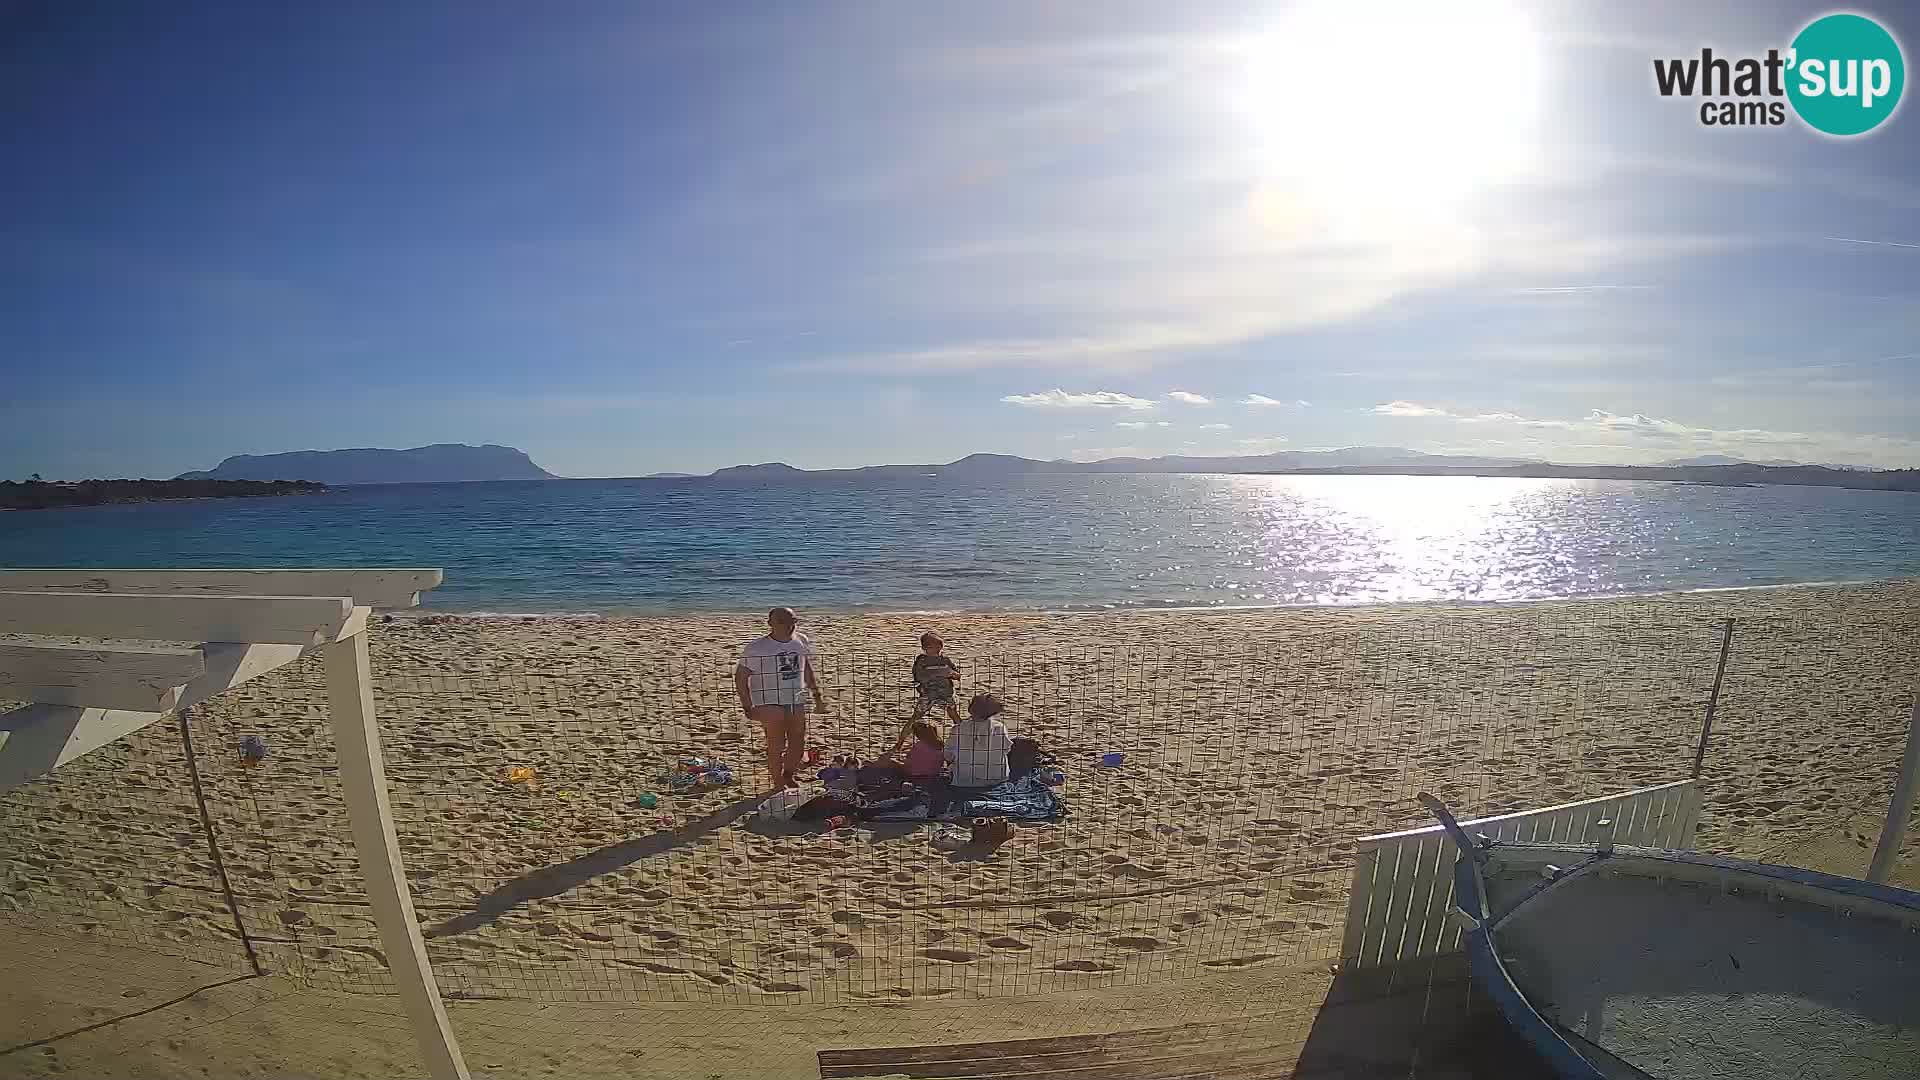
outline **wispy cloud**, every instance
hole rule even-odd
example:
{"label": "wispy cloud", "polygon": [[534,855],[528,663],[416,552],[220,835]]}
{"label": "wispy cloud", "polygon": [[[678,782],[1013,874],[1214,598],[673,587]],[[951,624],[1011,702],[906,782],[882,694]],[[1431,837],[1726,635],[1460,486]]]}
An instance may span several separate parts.
{"label": "wispy cloud", "polygon": [[[1485,412],[1462,411],[1404,401],[1395,401],[1373,407],[1374,415],[1435,420],[1479,426],[1486,434],[1479,447],[1515,450],[1606,450],[1614,456],[1671,456],[1683,452],[1714,452],[1732,455],[1769,456],[1791,455],[1802,460],[1843,461],[1899,466],[1920,462],[1920,440],[1889,436],[1747,428],[1712,428],[1639,413],[1616,413],[1597,408],[1576,419],[1534,418],[1503,411]],[[1493,433],[1503,429],[1513,432],[1505,437]]]}
{"label": "wispy cloud", "polygon": [[1224,423],[1209,423],[1200,425],[1197,430],[1208,431],[1225,431],[1231,429],[1231,425]]}
{"label": "wispy cloud", "polygon": [[1655,286],[1640,284],[1588,284],[1582,285],[1521,287],[1512,291],[1524,295],[1569,295],[1603,293],[1617,291],[1651,291]]}
{"label": "wispy cloud", "polygon": [[1920,243],[1911,243],[1863,239],[1832,236],[1822,238],[1829,241],[1859,245],[1865,245],[1901,249],[1920,250]]}
{"label": "wispy cloud", "polygon": [[1289,407],[1308,408],[1312,403],[1304,399],[1295,399],[1291,401],[1285,401],[1277,399],[1258,393],[1251,393],[1238,400],[1238,404],[1245,406],[1258,408]]}
{"label": "wispy cloud", "polygon": [[1099,409],[1150,410],[1156,407],[1155,401],[1113,391],[1098,391],[1073,393],[1057,388],[1050,391],[1002,396],[1000,400],[1005,403],[1021,407],[1074,409],[1089,408]]}
{"label": "wispy cloud", "polygon": [[1446,410],[1401,400],[1374,405],[1372,411],[1375,415],[1399,417],[1442,417],[1452,415]]}
{"label": "wispy cloud", "polygon": [[1235,444],[1243,453],[1269,453],[1284,449],[1289,442],[1288,438],[1284,436],[1264,436],[1237,439]]}
{"label": "wispy cloud", "polygon": [[1137,429],[1162,428],[1171,427],[1170,421],[1121,421],[1116,423],[1115,427],[1123,429]]}
{"label": "wispy cloud", "polygon": [[1179,403],[1198,406],[1204,406],[1212,404],[1211,399],[1202,395],[1181,390],[1173,390],[1166,395],[1168,399]]}

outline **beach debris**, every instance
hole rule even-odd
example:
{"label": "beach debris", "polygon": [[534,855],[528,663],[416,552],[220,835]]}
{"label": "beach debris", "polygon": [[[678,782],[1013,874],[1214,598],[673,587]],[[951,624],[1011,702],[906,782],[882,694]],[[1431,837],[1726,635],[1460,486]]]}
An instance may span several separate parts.
{"label": "beach debris", "polygon": [[1101,758],[1101,764],[1103,767],[1116,768],[1124,764],[1125,758],[1125,754],[1118,752],[1105,752]]}
{"label": "beach debris", "polygon": [[659,775],[656,780],[674,792],[681,793],[701,789],[726,786],[732,784],[734,780],[730,767],[723,763],[700,757],[680,758],[670,770]]}
{"label": "beach debris", "polygon": [[255,734],[244,735],[241,741],[240,749],[242,765],[251,767],[257,765],[269,756],[269,750],[263,737]]}
{"label": "beach debris", "polygon": [[502,781],[510,786],[518,785],[528,792],[539,792],[539,775],[536,768],[525,766],[517,766],[508,768]]}
{"label": "beach debris", "polygon": [[965,848],[972,840],[971,831],[957,826],[944,826],[934,831],[930,840],[932,846],[939,850],[951,852]]}
{"label": "beach debris", "polygon": [[642,809],[655,809],[658,805],[658,797],[652,793],[642,793],[635,801],[635,805]]}
{"label": "beach debris", "polygon": [[827,830],[837,830],[849,827],[853,824],[853,820],[850,816],[842,814],[829,817],[826,821]]}
{"label": "beach debris", "polygon": [[1067,777],[1063,770],[1055,768],[1046,770],[1042,773],[1041,777],[1044,783],[1050,786],[1058,786],[1064,783]]}
{"label": "beach debris", "polygon": [[669,814],[661,814],[655,819],[657,825],[663,828],[672,828],[675,824],[675,819],[673,815]]}
{"label": "beach debris", "polygon": [[560,790],[555,793],[557,797],[563,800],[570,800],[574,797],[574,793],[569,790]]}

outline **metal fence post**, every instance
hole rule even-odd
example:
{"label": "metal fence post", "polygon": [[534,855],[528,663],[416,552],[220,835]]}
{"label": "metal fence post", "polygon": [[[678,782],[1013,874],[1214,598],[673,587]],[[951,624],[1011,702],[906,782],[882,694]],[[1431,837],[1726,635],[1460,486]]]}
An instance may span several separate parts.
{"label": "metal fence post", "polygon": [[218,839],[207,804],[197,763],[197,757],[190,732],[189,717],[190,709],[184,707],[177,710],[177,721],[199,818],[215,872],[226,904],[254,975],[259,976],[264,974],[253,942],[246,927],[227,873]]}
{"label": "metal fence post", "polygon": [[1725,673],[1735,621],[1729,616],[1724,622],[1723,635],[1716,673],[1691,770],[1691,777],[1696,780],[1700,778]]}

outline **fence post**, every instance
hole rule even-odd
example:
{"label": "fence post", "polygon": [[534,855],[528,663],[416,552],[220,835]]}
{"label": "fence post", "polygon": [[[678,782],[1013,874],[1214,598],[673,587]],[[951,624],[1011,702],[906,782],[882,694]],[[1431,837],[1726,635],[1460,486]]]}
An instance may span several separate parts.
{"label": "fence post", "polygon": [[191,784],[202,828],[225,901],[254,975],[264,975],[256,950],[245,925],[225,867],[217,837],[206,802],[189,725],[189,708],[183,707],[177,710],[177,719]]}
{"label": "fence post", "polygon": [[1917,696],[1910,716],[1905,751],[1886,820],[1867,874],[1867,881],[1884,883],[1890,874],[1893,862],[1905,835],[1907,824],[1915,803],[1916,787],[1920,787],[1920,697]]}
{"label": "fence post", "polygon": [[1697,780],[1701,777],[1703,763],[1721,690],[1733,633],[1734,619],[1729,617],[1724,620],[1723,635],[1716,673],[1692,766],[1691,778]]}
{"label": "fence post", "polygon": [[365,630],[324,646],[328,700],[340,771],[354,839],[371,906],[396,986],[412,1025],[428,1074],[436,1080],[469,1080],[469,1074],[448,1021],[413,908],[392,819],[372,692]]}

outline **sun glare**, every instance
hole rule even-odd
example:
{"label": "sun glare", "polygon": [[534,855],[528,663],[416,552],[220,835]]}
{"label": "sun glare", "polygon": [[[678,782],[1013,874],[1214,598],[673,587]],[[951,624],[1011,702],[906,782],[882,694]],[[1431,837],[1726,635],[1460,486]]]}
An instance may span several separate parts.
{"label": "sun glare", "polygon": [[1284,12],[1247,52],[1242,109],[1248,135],[1266,179],[1336,218],[1410,214],[1440,216],[1531,167],[1542,82],[1542,41],[1523,13],[1503,4],[1408,2],[1381,6],[1310,0]]}

